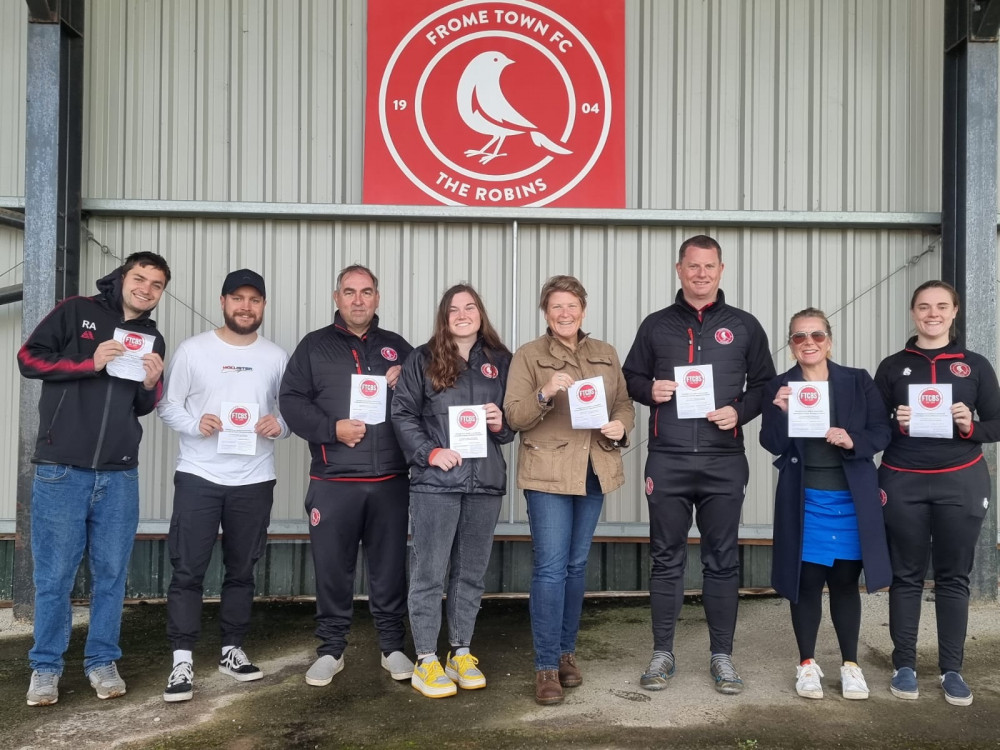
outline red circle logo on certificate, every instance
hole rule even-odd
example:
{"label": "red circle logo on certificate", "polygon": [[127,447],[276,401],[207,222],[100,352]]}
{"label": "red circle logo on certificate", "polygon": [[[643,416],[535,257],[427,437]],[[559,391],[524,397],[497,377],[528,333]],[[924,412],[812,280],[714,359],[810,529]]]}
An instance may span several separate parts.
{"label": "red circle logo on certificate", "polygon": [[581,387],[578,391],[578,396],[579,400],[585,403],[593,401],[596,396],[596,389],[593,385],[587,384]]}
{"label": "red circle logo on certificate", "polygon": [[248,410],[240,405],[231,410],[229,417],[230,422],[237,427],[243,427],[250,421],[250,414]]}
{"label": "red circle logo on certificate", "polygon": [[805,386],[798,391],[798,401],[805,407],[811,408],[819,404],[821,399],[819,390],[813,386]]}
{"label": "red circle logo on certificate", "polygon": [[941,394],[937,389],[931,388],[927,388],[920,392],[919,397],[919,403],[924,409],[931,410],[935,409],[941,406],[942,402],[942,398]]}
{"label": "red circle logo on certificate", "polygon": [[370,398],[377,396],[379,392],[379,388],[377,383],[370,379],[365,379],[360,386],[360,390],[363,396]]}
{"label": "red circle logo on certificate", "polygon": [[138,351],[143,347],[144,339],[142,335],[133,333],[129,333],[124,337],[123,344],[125,348],[131,351]]}
{"label": "red circle logo on certificate", "polygon": [[697,370],[690,370],[685,376],[685,382],[688,388],[692,390],[696,390],[703,386],[705,381],[703,374]]}
{"label": "red circle logo on certificate", "polygon": [[464,410],[459,414],[458,419],[459,426],[463,429],[468,430],[475,428],[478,423],[478,417],[475,411],[469,410]]}

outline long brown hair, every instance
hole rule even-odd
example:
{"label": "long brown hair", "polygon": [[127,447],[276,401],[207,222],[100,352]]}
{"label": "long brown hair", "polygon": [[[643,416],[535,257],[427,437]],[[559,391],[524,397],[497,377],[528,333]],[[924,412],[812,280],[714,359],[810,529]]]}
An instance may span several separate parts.
{"label": "long brown hair", "polygon": [[453,286],[444,293],[439,304],[435,320],[434,332],[428,342],[428,346],[431,356],[426,373],[434,390],[439,392],[454,386],[459,375],[466,365],[459,353],[457,345],[449,329],[449,309],[455,296],[460,293],[465,292],[471,296],[481,317],[481,322],[478,337],[482,342],[485,356],[492,364],[493,354],[505,353],[509,355],[509,351],[490,322],[480,295],[471,285],[461,283]]}

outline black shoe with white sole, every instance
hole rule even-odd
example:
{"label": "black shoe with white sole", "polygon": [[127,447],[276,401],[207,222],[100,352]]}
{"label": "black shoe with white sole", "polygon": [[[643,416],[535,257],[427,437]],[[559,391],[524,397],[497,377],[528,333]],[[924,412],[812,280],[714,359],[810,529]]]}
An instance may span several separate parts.
{"label": "black shoe with white sole", "polygon": [[249,660],[241,647],[233,647],[219,663],[219,671],[232,677],[239,682],[259,680],[263,677],[262,671]]}
{"label": "black shoe with white sole", "polygon": [[193,666],[191,662],[181,662],[174,667],[168,679],[167,686],[163,694],[164,702],[178,702],[190,700],[193,694]]}

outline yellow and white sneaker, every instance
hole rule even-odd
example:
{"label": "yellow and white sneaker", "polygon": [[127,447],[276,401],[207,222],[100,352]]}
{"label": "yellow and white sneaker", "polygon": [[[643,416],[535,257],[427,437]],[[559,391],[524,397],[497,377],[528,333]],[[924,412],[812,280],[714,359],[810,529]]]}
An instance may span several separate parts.
{"label": "yellow and white sneaker", "polygon": [[486,679],[484,675],[477,667],[478,659],[470,653],[453,657],[449,651],[446,663],[445,672],[447,676],[461,688],[469,690],[484,688],[486,684]]}
{"label": "yellow and white sneaker", "polygon": [[448,677],[443,670],[439,660],[434,660],[415,665],[411,679],[411,686],[426,697],[433,698],[440,698],[453,696],[457,694],[457,687]]}

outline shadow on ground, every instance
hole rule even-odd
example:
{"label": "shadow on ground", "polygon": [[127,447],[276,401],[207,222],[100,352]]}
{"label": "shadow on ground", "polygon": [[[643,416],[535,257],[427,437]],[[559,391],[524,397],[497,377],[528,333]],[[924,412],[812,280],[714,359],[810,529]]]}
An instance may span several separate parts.
{"label": "shadow on ground", "polygon": [[394,682],[380,667],[371,620],[364,603],[358,603],[345,669],[324,689],[306,685],[302,676],[315,655],[311,603],[261,603],[255,606],[252,630],[245,649],[267,674],[260,682],[239,684],[218,672],[217,606],[206,605],[202,642],[195,654],[195,698],[190,702],[166,705],[160,696],[170,667],[163,605],[138,605],[125,608],[121,672],[129,684],[126,697],[99,702],[82,675],[82,627],[75,630],[57,706],[31,709],[25,705],[29,637],[19,636],[0,640],[0,748],[221,748],[245,750],[260,748],[610,748],[641,747],[763,749],[768,748],[1000,748],[1000,614],[996,606],[973,611],[965,674],[976,692],[973,706],[961,709],[945,704],[935,678],[932,606],[925,604],[920,673],[921,699],[901,702],[888,694],[889,650],[885,618],[886,596],[867,597],[861,659],[873,693],[869,701],[846,701],[840,697],[835,639],[828,623],[824,623],[818,660],[826,665],[825,700],[805,701],[794,694],[795,649],[784,601],[759,597],[742,602],[736,660],[748,687],[741,696],[721,696],[714,692],[707,674],[707,632],[699,603],[685,605],[677,636],[678,673],[664,692],[650,693],[638,688],[638,677],[648,658],[651,643],[647,600],[587,600],[578,651],[585,676],[584,685],[570,692],[563,706],[542,708],[533,703],[531,640],[526,601],[494,600],[484,603],[473,647],[490,682],[485,690],[460,692],[457,697],[441,700],[424,699],[405,683]]}

